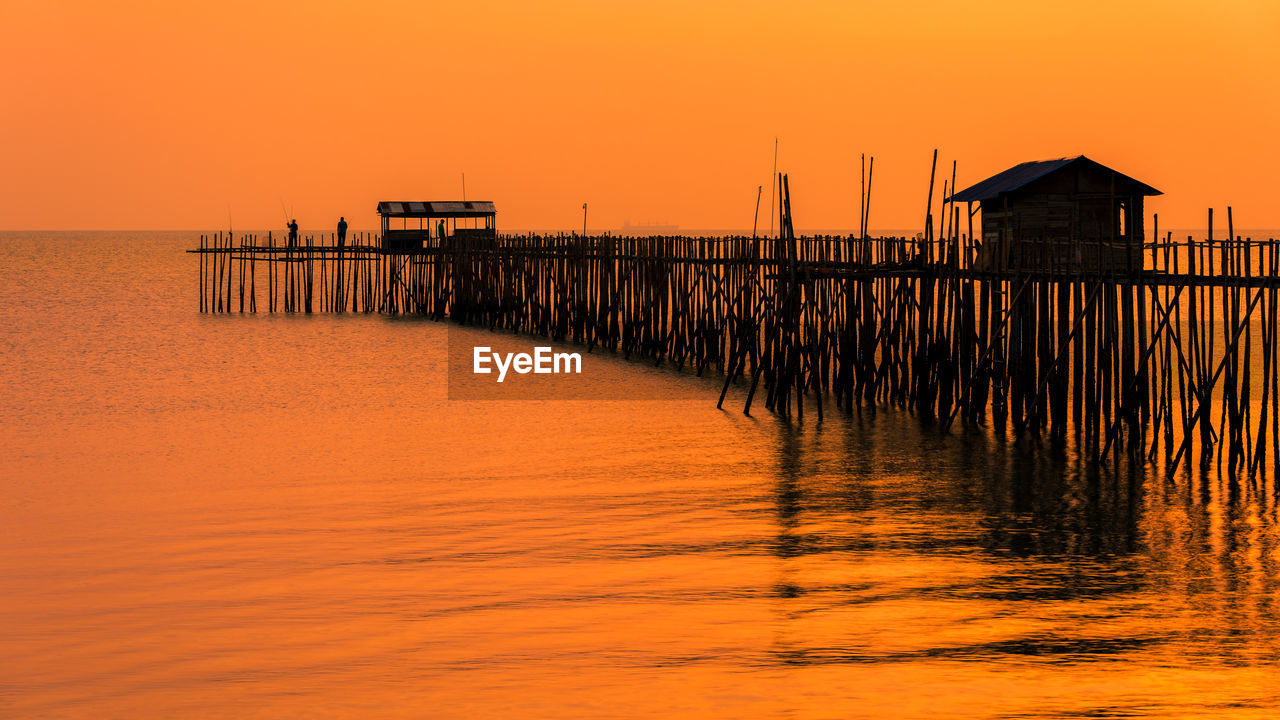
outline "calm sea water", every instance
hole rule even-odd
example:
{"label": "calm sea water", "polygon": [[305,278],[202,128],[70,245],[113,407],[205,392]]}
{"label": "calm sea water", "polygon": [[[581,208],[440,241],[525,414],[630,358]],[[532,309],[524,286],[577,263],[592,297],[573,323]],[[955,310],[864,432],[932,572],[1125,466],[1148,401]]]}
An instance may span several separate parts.
{"label": "calm sea water", "polygon": [[0,233],[0,713],[11,717],[691,717],[874,718],[1273,717],[1280,711],[1280,528],[1271,487],[1209,480],[1083,473],[1071,464],[979,434],[944,437],[897,411],[795,426],[714,408],[718,383],[613,359],[602,360],[590,381],[673,396],[703,387],[705,396],[666,402],[448,401],[444,361],[446,332],[488,334],[425,321],[362,316],[202,316],[197,310],[194,235],[179,233]]}

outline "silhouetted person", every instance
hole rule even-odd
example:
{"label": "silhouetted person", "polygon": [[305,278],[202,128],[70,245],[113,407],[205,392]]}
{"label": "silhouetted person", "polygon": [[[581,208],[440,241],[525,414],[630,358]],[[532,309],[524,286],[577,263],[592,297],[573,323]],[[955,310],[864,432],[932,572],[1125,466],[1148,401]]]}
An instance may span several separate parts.
{"label": "silhouetted person", "polygon": [[337,225],[337,242],[339,247],[343,247],[345,244],[346,234],[348,225],[344,217],[341,217]]}
{"label": "silhouetted person", "polygon": [[289,247],[297,247],[298,226],[295,219],[291,219],[287,226],[289,231],[288,236],[288,243]]}

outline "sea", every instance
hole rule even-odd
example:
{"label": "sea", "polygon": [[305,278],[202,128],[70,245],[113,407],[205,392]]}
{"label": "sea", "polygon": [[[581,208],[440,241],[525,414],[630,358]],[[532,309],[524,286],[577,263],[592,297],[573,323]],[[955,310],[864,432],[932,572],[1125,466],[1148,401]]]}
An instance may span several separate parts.
{"label": "sea", "polygon": [[489,345],[491,332],[423,319],[371,315],[201,314],[194,232],[0,232],[0,716],[19,718],[1275,718],[1280,712],[1280,529],[1274,483],[1089,468],[1067,456],[980,430],[942,431],[901,410],[871,409],[787,423],[759,407],[747,417],[739,387],[716,409],[721,380],[594,351],[590,376],[607,399],[450,399],[447,338]]}

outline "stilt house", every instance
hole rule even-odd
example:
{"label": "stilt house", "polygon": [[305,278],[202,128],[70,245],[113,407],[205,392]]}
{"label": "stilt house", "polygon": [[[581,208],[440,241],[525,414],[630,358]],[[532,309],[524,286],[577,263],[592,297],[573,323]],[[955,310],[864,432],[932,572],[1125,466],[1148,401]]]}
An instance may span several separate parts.
{"label": "stilt house", "polygon": [[1143,197],[1162,194],[1156,189],[1081,155],[1076,157],[1021,163],[950,196],[957,202],[980,203],[982,234],[974,269],[990,271],[1018,270],[1119,273],[1135,271],[1143,267]]}
{"label": "stilt house", "polygon": [[426,242],[433,241],[442,245],[454,241],[471,240],[481,242],[496,239],[496,211],[493,201],[382,201],[376,206],[380,219],[382,250],[394,252],[421,250]]}

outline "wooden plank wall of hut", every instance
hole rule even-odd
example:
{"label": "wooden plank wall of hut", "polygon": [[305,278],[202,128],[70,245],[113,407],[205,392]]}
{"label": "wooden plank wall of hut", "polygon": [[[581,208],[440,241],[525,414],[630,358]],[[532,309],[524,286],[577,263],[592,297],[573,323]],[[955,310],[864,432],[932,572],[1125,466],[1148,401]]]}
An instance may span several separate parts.
{"label": "wooden plank wall of hut", "polygon": [[489,243],[434,244],[414,252],[385,253],[373,236],[356,234],[346,248],[313,236],[290,248],[272,236],[210,234],[200,239],[200,311],[214,313],[243,312],[415,314],[563,341],[725,378],[725,390],[740,385],[746,412],[760,404],[787,418],[881,406],[904,408],[945,428],[960,424],[1048,442],[1092,461],[1211,466],[1256,478],[1280,465],[1280,362],[1276,335],[1280,298],[1280,243],[1234,236],[1175,239],[1170,235],[1145,245],[1135,269],[1087,268],[1063,260],[1028,270],[975,270],[971,227],[962,233],[960,207],[945,207],[923,238],[794,235],[784,188],[778,237],[626,237],[567,235],[504,235]]}

